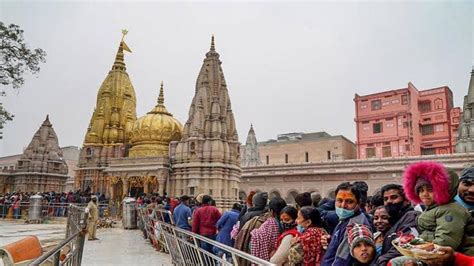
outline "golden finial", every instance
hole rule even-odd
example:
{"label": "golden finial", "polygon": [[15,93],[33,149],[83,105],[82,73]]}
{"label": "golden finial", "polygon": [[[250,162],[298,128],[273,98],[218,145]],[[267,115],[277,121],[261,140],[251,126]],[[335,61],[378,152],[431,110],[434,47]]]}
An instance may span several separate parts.
{"label": "golden finial", "polygon": [[215,51],[215,47],[214,34],[212,34],[211,41],[211,46],[210,50],[213,51]]}
{"label": "golden finial", "polygon": [[161,83],[159,95],[158,100],[158,104],[164,104],[164,98],[163,85],[163,81],[161,81]]}
{"label": "golden finial", "polygon": [[122,29],[122,41],[123,41],[125,36],[128,34],[128,30],[126,29]]}

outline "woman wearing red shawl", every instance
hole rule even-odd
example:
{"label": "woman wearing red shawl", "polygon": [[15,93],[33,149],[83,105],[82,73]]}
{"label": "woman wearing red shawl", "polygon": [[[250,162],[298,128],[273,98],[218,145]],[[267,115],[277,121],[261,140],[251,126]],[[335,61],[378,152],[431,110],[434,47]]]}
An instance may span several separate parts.
{"label": "woman wearing red shawl", "polygon": [[280,235],[277,240],[274,251],[270,259],[270,262],[279,265],[288,265],[288,258],[289,252],[293,239],[299,235],[299,233],[296,229],[296,223],[297,213],[298,213],[296,208],[292,206],[287,206],[280,212],[280,222],[281,226],[284,231]]}
{"label": "woman wearing red shawl", "polygon": [[311,207],[304,207],[299,210],[297,219],[296,219],[298,231],[301,235],[296,238],[294,243],[290,249],[289,259],[291,264],[302,264],[306,266],[319,266],[323,257],[324,253],[323,247],[321,241],[322,236],[327,235],[327,232],[323,229],[319,211],[315,208]]}

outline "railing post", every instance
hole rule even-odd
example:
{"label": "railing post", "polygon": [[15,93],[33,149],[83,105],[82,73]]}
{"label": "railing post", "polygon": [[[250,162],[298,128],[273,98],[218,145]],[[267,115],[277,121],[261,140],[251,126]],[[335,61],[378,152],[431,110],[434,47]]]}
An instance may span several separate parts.
{"label": "railing post", "polygon": [[54,254],[53,261],[53,266],[59,266],[60,258],[60,252],[56,252],[58,253]]}

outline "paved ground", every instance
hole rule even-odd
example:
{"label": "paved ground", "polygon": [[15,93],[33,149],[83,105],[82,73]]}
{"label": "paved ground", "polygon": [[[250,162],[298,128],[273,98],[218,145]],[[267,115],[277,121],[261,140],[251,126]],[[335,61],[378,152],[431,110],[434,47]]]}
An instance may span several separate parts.
{"label": "paved ground", "polygon": [[155,250],[148,241],[143,238],[141,231],[137,230],[125,230],[120,227],[110,229],[102,229],[98,231],[97,236],[100,240],[92,241],[86,241],[84,249],[84,253],[82,265],[86,266],[105,265],[171,265],[171,261],[170,256],[156,251]]}
{"label": "paved ground", "polygon": [[[168,255],[155,251],[149,242],[142,237],[141,231],[137,230],[125,230],[121,228],[121,224],[117,222],[112,229],[99,229],[97,233],[98,241],[85,241],[84,254],[82,264],[84,266],[107,265],[171,265],[171,261]],[[45,224],[26,224],[22,221],[6,220],[0,219],[0,246],[16,241],[28,235],[37,235],[43,246],[54,246],[65,238],[65,223]],[[0,258],[0,265],[4,265],[3,264]]]}

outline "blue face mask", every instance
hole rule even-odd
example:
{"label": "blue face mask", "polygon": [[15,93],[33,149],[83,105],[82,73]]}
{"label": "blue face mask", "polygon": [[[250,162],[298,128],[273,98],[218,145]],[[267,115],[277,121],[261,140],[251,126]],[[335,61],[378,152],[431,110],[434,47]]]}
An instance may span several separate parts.
{"label": "blue face mask", "polygon": [[345,219],[353,216],[354,214],[354,210],[347,210],[343,208],[336,207],[336,212],[337,216],[341,219]]}
{"label": "blue face mask", "polygon": [[305,230],[305,229],[302,225],[298,224],[297,226],[297,230],[299,233],[303,233]]}

